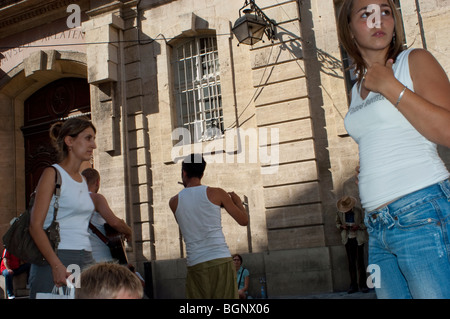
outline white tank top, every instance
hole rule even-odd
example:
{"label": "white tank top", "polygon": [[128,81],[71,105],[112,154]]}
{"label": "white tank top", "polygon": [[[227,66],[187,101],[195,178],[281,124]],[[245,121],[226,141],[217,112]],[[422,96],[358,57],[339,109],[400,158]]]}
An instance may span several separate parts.
{"label": "white tank top", "polygon": [[[400,197],[444,180],[449,177],[449,173],[437,152],[436,144],[431,142],[419,133],[399,111],[381,94],[370,92],[365,101],[361,97],[359,88],[356,83],[352,90],[352,101],[345,119],[346,130],[359,146],[360,171],[359,178],[359,189],[361,202],[366,211],[371,211],[383,205]],[[393,67],[395,77],[410,90],[415,91],[410,74],[409,61],[410,48],[399,55]]]}
{"label": "white tank top", "polygon": [[[58,249],[77,250],[82,250],[91,251],[91,247],[88,230],[88,225],[95,208],[89,193],[88,186],[83,176],[83,182],[77,182],[61,167],[57,164],[52,165],[57,168],[61,175],[61,192],[59,200],[59,208],[57,216],[57,220],[60,228],[60,241]],[[50,225],[53,218],[53,206],[55,199],[55,195],[53,195],[46,218],[44,222],[44,229]]]}
{"label": "white tank top", "polygon": [[229,257],[231,256],[222,231],[221,218],[221,208],[209,201],[206,191],[208,186],[201,186],[185,188],[178,195],[178,205],[175,214],[176,218],[181,230],[186,245],[187,257],[187,265],[192,266],[199,263],[215,259]]}
{"label": "white tank top", "polygon": [[[105,262],[113,260],[110,249],[90,228],[88,229],[90,241],[92,249],[92,256],[96,262]],[[95,211],[91,217],[90,222],[104,235],[106,235],[105,227],[104,225],[106,222],[104,218],[97,212]]]}

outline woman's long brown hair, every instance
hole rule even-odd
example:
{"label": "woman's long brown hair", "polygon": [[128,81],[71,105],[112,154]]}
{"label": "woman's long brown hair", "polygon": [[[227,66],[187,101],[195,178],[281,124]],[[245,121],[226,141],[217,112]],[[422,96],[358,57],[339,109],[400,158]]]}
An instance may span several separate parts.
{"label": "woman's long brown hair", "polygon": [[[344,0],[338,18],[338,33],[340,41],[347,53],[352,58],[353,62],[350,68],[354,68],[357,76],[357,80],[358,84],[361,84],[367,66],[354,40],[351,35],[350,27],[351,15],[355,0]],[[397,57],[404,49],[404,31],[401,16],[393,0],[387,0],[393,14],[395,25],[394,29],[395,35],[392,40],[385,61],[392,58],[395,61]]]}

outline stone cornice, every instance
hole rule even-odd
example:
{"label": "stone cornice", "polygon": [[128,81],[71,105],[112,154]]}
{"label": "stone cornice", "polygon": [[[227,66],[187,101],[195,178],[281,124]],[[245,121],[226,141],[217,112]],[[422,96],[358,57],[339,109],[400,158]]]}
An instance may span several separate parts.
{"label": "stone cornice", "polygon": [[72,3],[80,2],[80,0],[51,0],[49,1],[23,1],[0,9],[0,28],[23,22],[24,20],[28,20],[48,13],[62,8],[66,9],[68,5]]}
{"label": "stone cornice", "polygon": [[90,10],[85,13],[90,17],[92,17],[106,13],[110,13],[116,11],[120,11],[123,5],[122,1],[117,0],[115,1],[110,1],[110,2],[100,6],[93,8]]}
{"label": "stone cornice", "polygon": [[0,37],[4,37],[8,34],[16,33],[33,27],[39,24],[45,23],[52,19],[61,18],[70,14],[65,11],[70,4],[77,4],[81,6],[82,3],[87,3],[87,1],[81,0],[48,0],[44,1],[38,0],[24,0],[19,2],[0,8]]}

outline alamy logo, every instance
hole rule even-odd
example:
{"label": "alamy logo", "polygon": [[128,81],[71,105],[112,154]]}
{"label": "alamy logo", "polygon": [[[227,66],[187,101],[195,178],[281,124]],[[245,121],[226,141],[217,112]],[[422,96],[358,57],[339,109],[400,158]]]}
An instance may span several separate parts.
{"label": "alamy logo", "polygon": [[71,275],[67,278],[67,282],[68,282],[72,283],[75,288],[80,288],[80,280],[81,270],[79,265],[75,264],[71,264],[66,268],[68,272],[71,272]]}
{"label": "alamy logo", "polygon": [[180,141],[172,148],[171,155],[172,161],[177,162],[192,153],[204,154],[207,158],[206,161],[210,163],[259,163],[264,167],[260,169],[262,174],[277,174],[279,165],[279,144],[280,134],[278,128],[252,128],[244,129],[238,128],[226,130],[224,134],[216,128],[211,128],[203,132],[200,124],[195,126],[193,137],[189,130],[183,127],[177,128],[172,132],[172,141]]}
{"label": "alamy logo", "polygon": [[381,7],[377,4],[369,4],[371,5],[367,6],[367,12],[372,12],[369,16],[367,20],[367,24],[369,28],[380,28],[381,26]]}
{"label": "alamy logo", "polygon": [[366,283],[368,287],[368,288],[372,289],[373,288],[381,288],[381,271],[380,267],[376,264],[372,264],[368,266],[366,271],[369,273],[370,273],[370,275],[367,279]]}
{"label": "alamy logo", "polygon": [[75,4],[71,4],[67,7],[66,12],[69,13],[71,12],[66,21],[67,27],[71,29],[74,28],[81,26],[81,10],[79,5]]}

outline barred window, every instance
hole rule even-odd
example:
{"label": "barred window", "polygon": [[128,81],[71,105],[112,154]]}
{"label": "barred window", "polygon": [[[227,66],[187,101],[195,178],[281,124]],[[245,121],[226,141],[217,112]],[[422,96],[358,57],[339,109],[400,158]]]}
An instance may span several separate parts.
{"label": "barred window", "polygon": [[220,77],[220,70],[217,47],[217,41],[215,36],[193,38],[175,48],[174,53],[175,87],[178,125],[189,130],[191,138],[191,142],[195,142],[211,140],[222,135],[224,131]]}

